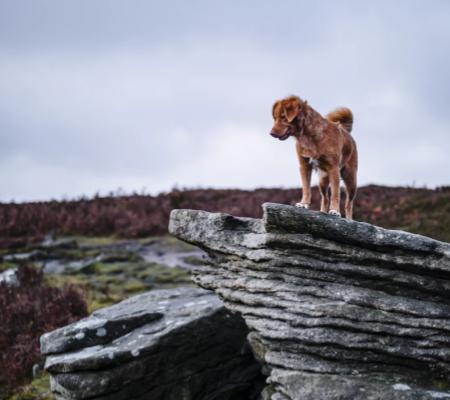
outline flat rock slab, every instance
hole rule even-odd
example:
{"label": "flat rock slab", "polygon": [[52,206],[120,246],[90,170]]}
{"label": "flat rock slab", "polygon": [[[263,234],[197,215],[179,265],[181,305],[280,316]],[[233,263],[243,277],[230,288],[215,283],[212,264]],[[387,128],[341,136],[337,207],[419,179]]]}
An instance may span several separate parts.
{"label": "flat rock slab", "polygon": [[210,254],[213,263],[193,269],[193,279],[201,287],[214,290],[224,301],[226,307],[241,314],[250,329],[249,341],[255,354],[270,376],[269,385],[264,391],[263,400],[400,399],[450,398],[450,244],[406,232],[390,230],[317,212],[279,204],[268,203],[263,205],[263,219],[236,218],[230,215],[193,210],[173,210],[168,230],[176,237],[201,247]]}
{"label": "flat rock slab", "polygon": [[88,318],[41,336],[41,352],[47,356],[45,368],[51,375],[51,388],[57,399],[182,399],[191,400],[212,399],[223,400],[255,398],[261,387],[262,378],[259,365],[253,358],[246,341],[248,330],[242,318],[226,310],[220,300],[212,293],[201,289],[189,288],[180,288],[169,290],[151,291],[128,299],[116,305],[96,311]]}

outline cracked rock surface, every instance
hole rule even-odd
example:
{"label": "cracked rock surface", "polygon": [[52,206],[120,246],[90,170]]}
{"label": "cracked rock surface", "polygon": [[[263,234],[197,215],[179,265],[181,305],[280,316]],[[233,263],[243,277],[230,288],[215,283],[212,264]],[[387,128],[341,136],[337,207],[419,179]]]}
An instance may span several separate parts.
{"label": "cracked rock surface", "polygon": [[261,388],[262,378],[259,365],[251,353],[246,340],[248,330],[240,315],[230,313],[213,293],[197,288],[179,288],[168,290],[156,290],[132,297],[113,306],[95,311],[90,317],[41,336],[41,352],[47,355],[45,369],[51,374],[51,387],[56,399],[93,399],[126,400],[132,399],[203,400],[211,399],[224,400],[244,400],[256,398]]}
{"label": "cracked rock surface", "polygon": [[204,248],[212,256],[212,264],[199,266],[194,271],[194,281],[203,288],[214,290],[223,300],[227,309],[241,314],[250,330],[248,340],[268,379],[262,396],[263,400],[393,399],[450,399],[450,244],[406,232],[387,230],[368,224],[347,220],[321,213],[279,204],[265,203],[263,219],[239,218],[224,214],[192,210],[173,210],[169,230],[174,236]]}

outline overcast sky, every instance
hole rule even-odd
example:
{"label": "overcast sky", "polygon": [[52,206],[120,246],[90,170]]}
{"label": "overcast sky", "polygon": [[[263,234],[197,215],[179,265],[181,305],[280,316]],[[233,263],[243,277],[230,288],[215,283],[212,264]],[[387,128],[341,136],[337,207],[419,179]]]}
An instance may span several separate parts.
{"label": "overcast sky", "polygon": [[360,155],[359,184],[418,185],[450,185],[450,1],[276,1],[26,0],[0,0],[0,201],[56,199],[107,193],[118,188],[155,193],[174,187],[299,187],[299,176],[293,138],[281,143],[270,136],[272,103],[288,94],[298,94],[323,115],[340,104],[352,108],[355,117],[354,132]]}

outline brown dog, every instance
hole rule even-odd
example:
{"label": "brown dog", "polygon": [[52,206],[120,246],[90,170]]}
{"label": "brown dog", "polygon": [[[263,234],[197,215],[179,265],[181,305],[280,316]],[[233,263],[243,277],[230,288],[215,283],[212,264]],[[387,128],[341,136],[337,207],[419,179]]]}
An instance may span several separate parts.
{"label": "brown dog", "polygon": [[[296,140],[296,147],[300,165],[300,170],[303,188],[302,199],[296,206],[304,208],[309,208],[311,201],[311,175],[313,167],[317,167],[320,175],[319,188],[321,196],[321,211],[340,216],[340,176],[343,180],[346,188],[345,217],[352,220],[353,202],[356,195],[357,185],[357,167],[358,163],[356,143],[350,134],[353,123],[353,114],[348,108],[339,108],[329,114],[324,118],[304,101],[295,95],[276,102],[273,106],[273,116],[275,123],[270,134],[274,137],[284,141],[292,135]],[[329,185],[331,185],[331,203],[329,195]]]}

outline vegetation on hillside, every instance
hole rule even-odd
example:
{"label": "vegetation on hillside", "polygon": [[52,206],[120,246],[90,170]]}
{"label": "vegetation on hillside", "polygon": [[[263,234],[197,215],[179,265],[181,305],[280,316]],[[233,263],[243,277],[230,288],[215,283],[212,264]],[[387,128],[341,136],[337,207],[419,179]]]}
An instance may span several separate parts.
{"label": "vegetation on hillside", "polygon": [[[189,208],[228,213],[239,216],[261,217],[261,204],[265,202],[275,202],[287,204],[293,204],[299,200],[301,193],[300,189],[259,189],[250,191],[242,190],[228,190],[198,189],[196,190],[176,190],[156,196],[140,195],[99,197],[69,201],[36,202],[19,204],[11,203],[0,204],[0,248],[11,247],[20,247],[32,241],[41,240],[46,234],[102,236],[113,235],[126,238],[135,238],[166,233],[170,211],[175,208]],[[355,219],[390,228],[397,228],[428,235],[441,240],[450,241],[450,187],[444,187],[433,190],[427,189],[376,186],[372,185],[359,188],[355,206]],[[319,202],[318,189],[313,188],[313,207],[317,210]]]}

